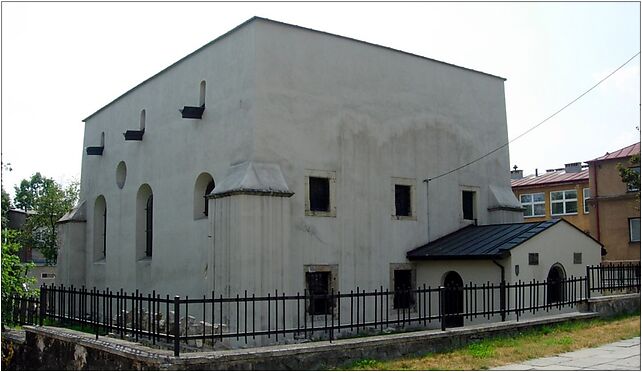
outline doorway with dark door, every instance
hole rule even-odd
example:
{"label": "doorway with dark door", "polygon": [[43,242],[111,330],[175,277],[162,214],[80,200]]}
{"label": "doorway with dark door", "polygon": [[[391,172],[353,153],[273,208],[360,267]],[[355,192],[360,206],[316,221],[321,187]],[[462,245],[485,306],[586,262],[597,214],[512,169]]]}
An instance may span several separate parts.
{"label": "doorway with dark door", "polygon": [[459,327],[463,326],[463,305],[464,307],[463,299],[463,281],[460,275],[457,272],[451,271],[444,276],[444,315],[445,317],[444,322],[446,327]]}
{"label": "doorway with dark door", "polygon": [[548,273],[547,280],[547,304],[552,304],[556,303],[563,302],[565,297],[564,288],[564,283],[565,275],[563,267],[559,264],[554,264],[551,268]]}

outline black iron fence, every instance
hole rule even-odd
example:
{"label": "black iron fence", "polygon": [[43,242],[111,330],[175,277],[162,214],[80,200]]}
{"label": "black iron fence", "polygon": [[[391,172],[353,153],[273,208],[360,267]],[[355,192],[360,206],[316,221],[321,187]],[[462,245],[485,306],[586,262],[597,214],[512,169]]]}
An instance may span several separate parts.
{"label": "black iron fence", "polygon": [[161,296],[155,292],[144,295],[138,291],[131,292],[56,286],[41,286],[38,298],[11,297],[4,300],[3,306],[9,306],[14,323],[42,325],[51,323],[79,327],[96,335],[106,334],[173,348],[175,355],[179,356],[180,351],[206,347],[215,348],[222,342],[263,344],[281,341],[285,338],[327,340],[354,335],[415,329],[459,327],[467,323],[512,319],[519,320],[523,317],[574,306],[590,297],[591,292],[608,293],[640,290],[640,263],[616,265],[588,266],[586,277],[556,280],[493,284],[489,283],[476,284],[470,283],[452,287],[420,287],[413,289],[390,291],[380,288],[369,292],[358,288],[349,292],[331,291],[322,294],[306,292],[289,295],[276,291],[265,296],[250,295],[246,292],[233,298],[212,294],[198,298]]}
{"label": "black iron fence", "polygon": [[612,263],[604,263],[601,265],[591,266],[587,266],[586,271],[586,276],[590,285],[589,296],[591,291],[596,291],[603,295],[608,294],[626,292],[640,292],[640,262],[614,262]]}

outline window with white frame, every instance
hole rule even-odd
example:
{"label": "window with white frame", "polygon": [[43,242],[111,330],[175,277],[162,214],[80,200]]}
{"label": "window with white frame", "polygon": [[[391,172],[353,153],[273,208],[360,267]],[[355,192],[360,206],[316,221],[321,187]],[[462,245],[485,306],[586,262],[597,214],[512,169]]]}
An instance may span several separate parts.
{"label": "window with white frame", "polygon": [[583,208],[584,214],[588,214],[589,212],[589,206],[587,200],[591,197],[590,190],[589,188],[583,188]]}
{"label": "window with white frame", "polygon": [[545,216],[545,198],[544,193],[534,193],[530,194],[520,194],[520,201],[523,208],[525,208],[524,213],[524,217],[541,217]]}
{"label": "window with white frame", "polygon": [[556,191],[550,192],[551,211],[551,215],[555,216],[558,215],[577,214],[578,210],[577,199],[577,190],[565,190],[563,191]]}
{"label": "window with white frame", "polygon": [[639,217],[637,218],[629,218],[629,230],[630,242],[640,242],[641,233],[640,224],[640,219]]}

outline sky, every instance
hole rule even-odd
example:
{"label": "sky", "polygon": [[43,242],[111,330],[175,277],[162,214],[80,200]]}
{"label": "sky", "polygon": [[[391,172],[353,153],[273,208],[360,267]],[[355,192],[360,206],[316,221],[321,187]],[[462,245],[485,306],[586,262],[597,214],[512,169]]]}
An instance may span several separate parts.
{"label": "sky", "polygon": [[[2,74],[1,117],[1,148],[3,164],[10,163],[12,170],[2,172],[2,187],[13,195],[13,186],[37,171],[63,184],[80,179],[84,118],[149,77],[253,16],[259,16],[386,46],[506,78],[505,95],[509,140],[514,138],[563,107],[640,51],[640,3],[617,3],[262,3],[3,3],[1,29]],[[640,55],[587,95],[547,122],[510,145],[510,163],[529,174],[573,162],[589,160],[639,141],[640,111]]]}

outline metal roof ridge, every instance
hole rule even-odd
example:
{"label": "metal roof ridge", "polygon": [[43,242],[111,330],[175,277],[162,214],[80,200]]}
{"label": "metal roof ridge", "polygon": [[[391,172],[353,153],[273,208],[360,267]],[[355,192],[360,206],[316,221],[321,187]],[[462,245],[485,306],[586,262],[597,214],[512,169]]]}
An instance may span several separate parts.
{"label": "metal roof ridge", "polygon": [[613,157],[608,157],[616,153],[619,153],[625,150],[630,148],[634,148],[636,145],[640,146],[640,141],[639,141],[632,144],[610,152],[607,151],[606,154],[584,162],[588,163],[604,160],[612,160],[626,157],[634,155],[639,153],[632,154],[628,153],[627,155],[621,156],[617,155]]}
{"label": "metal roof ridge", "polygon": [[[501,223],[485,225],[470,225],[443,236],[432,242],[430,242],[407,252],[406,257],[417,255],[417,251],[426,250],[432,246],[437,249],[435,246],[441,242],[458,234],[463,234],[460,242],[452,242],[459,246],[475,240],[480,236],[470,236],[464,234],[464,230],[481,230],[483,236],[482,241],[493,235],[492,232],[482,231],[487,227],[510,227],[508,226],[524,227],[524,229],[520,229],[516,231],[508,229],[500,234],[501,242],[491,245],[492,249],[483,251],[488,253],[481,253],[477,252],[476,255],[495,256],[499,255],[504,251],[509,250],[519,245],[552,226],[558,223],[561,219],[550,220],[535,222],[527,222]],[[436,256],[457,256],[451,252],[456,248],[448,249],[449,250],[437,252]],[[507,249],[498,249],[501,245],[510,244],[516,239],[523,241],[515,242],[513,246]],[[530,236],[523,236],[530,232],[534,234]],[[543,229],[537,231],[532,231],[540,227]],[[419,254],[426,257],[427,253]],[[496,248],[498,252],[492,253]],[[468,256],[470,255],[464,254],[460,256]]]}

